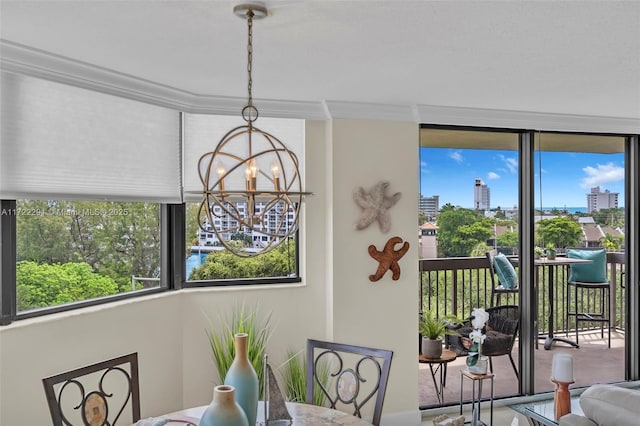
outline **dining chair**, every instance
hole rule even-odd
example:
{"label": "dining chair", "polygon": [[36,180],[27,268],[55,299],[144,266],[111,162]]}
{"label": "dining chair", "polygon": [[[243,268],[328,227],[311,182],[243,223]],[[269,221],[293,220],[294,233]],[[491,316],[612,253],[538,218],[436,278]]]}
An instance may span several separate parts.
{"label": "dining chair", "polygon": [[[519,291],[518,278],[515,269],[506,256],[502,255],[498,255],[496,250],[492,250],[485,253],[488,262],[488,266],[490,273],[492,286],[490,306],[495,306],[500,305],[501,297],[504,294],[513,294],[517,295]],[[496,285],[495,278],[496,274],[498,278],[498,282]]]}
{"label": "dining chair", "polygon": [[[54,426],[116,426],[119,419],[126,424],[130,424],[140,420],[139,384],[137,352],[104,361],[48,377],[42,380],[52,420]],[[128,404],[131,408],[131,417],[125,416],[121,417]]]}
{"label": "dining chair", "polygon": [[362,407],[373,399],[373,411],[372,424],[378,426],[380,422],[393,351],[352,345],[308,339],[306,347],[306,400],[307,404],[313,404],[316,392],[320,392],[331,408],[335,409],[348,408],[354,416],[362,418]]}
{"label": "dining chair", "polygon": [[[486,336],[481,350],[483,355],[489,356],[490,369],[493,372],[492,358],[496,356],[508,355],[511,364],[517,379],[519,376],[518,369],[512,355],[512,350],[519,331],[520,311],[519,306],[515,305],[503,305],[486,308],[486,312],[490,315],[485,327],[484,332]],[[473,318],[469,317],[454,329],[460,335],[449,335],[446,340],[447,346],[459,356],[468,356],[468,351],[462,343],[462,338],[468,338],[473,329],[471,322]]]}
{"label": "dining chair", "polygon": [[578,345],[580,322],[594,322],[600,324],[601,338],[604,338],[604,329],[606,324],[608,335],[608,348],[611,348],[611,325],[610,310],[611,284],[607,278],[606,250],[602,248],[582,248],[578,249],[568,249],[566,253],[568,258],[587,259],[592,263],[570,265],[566,294],[566,314],[567,334],[569,327],[569,321],[573,316],[575,323],[575,340]]}

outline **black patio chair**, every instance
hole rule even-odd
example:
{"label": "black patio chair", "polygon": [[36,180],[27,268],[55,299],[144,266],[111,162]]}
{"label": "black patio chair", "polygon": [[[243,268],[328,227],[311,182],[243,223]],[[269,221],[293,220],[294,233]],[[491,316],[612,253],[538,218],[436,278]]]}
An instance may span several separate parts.
{"label": "black patio chair", "polygon": [[[307,371],[306,382],[306,403],[313,404],[315,391],[320,391],[328,401],[330,408],[352,407],[353,415],[362,418],[361,409],[366,403],[374,398],[372,425],[378,426],[380,422],[393,351],[308,339],[306,349],[306,358]],[[322,370],[328,371],[329,384],[324,381]]]}
{"label": "black patio chair", "polygon": [[[492,358],[496,356],[508,355],[510,361],[517,378],[519,378],[518,370],[515,362],[512,356],[512,349],[519,330],[520,311],[518,305],[504,305],[487,308],[486,312],[490,315],[484,330],[486,337],[481,349],[481,353],[489,357],[491,371],[493,371]],[[464,321],[461,325],[452,327],[461,335],[457,336],[453,335],[446,336],[446,341],[449,348],[459,356],[467,356],[468,352],[462,342],[462,338],[468,338],[473,328],[471,322],[471,317]]]}

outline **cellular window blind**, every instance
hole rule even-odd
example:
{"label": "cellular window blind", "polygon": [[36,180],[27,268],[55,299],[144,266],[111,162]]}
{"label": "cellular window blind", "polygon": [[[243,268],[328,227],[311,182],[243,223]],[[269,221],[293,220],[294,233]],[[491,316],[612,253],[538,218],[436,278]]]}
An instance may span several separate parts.
{"label": "cellular window blind", "polygon": [[11,199],[28,198],[59,199],[134,200],[157,202],[181,202],[181,156],[179,112],[132,100],[27,76],[3,72],[1,76],[0,131],[0,198]]}
{"label": "cellular window blind", "polygon": [[[185,113],[184,118],[184,166],[184,201],[201,201],[203,186],[198,173],[198,161],[203,154],[213,151],[225,134],[235,127],[247,124],[240,116],[226,116]],[[276,137],[298,156],[300,173],[304,178],[304,120],[298,119],[290,119],[261,117],[253,123],[258,128],[271,134]],[[246,159],[247,152],[242,150],[246,145],[242,143],[232,145],[241,147],[239,151],[235,153]]]}

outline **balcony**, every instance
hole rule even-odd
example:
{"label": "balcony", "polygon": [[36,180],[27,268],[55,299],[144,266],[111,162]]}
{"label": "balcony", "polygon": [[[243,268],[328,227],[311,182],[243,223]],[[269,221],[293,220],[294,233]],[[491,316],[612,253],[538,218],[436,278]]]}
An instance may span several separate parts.
{"label": "balcony", "polygon": [[[547,352],[541,343],[534,352],[535,393],[551,391],[554,385],[549,381],[552,356],[556,353],[565,352],[574,355],[575,377],[576,382],[573,387],[587,386],[597,382],[612,382],[624,380],[625,308],[624,267],[624,253],[610,252],[607,256],[607,268],[612,291],[611,303],[612,321],[611,349],[607,347],[606,331],[603,339],[598,324],[581,323],[579,350],[562,343],[557,343]],[[462,257],[423,259],[419,260],[421,309],[435,311],[440,315],[455,315],[460,318],[468,317],[473,307],[490,307],[492,283],[486,257]],[[575,335],[575,326],[567,324],[565,315],[566,289],[568,270],[567,266],[558,266],[555,271],[553,292],[555,308],[553,314],[554,334],[563,336],[568,333],[569,338]],[[494,357],[495,389],[495,398],[517,395],[519,386],[507,356]],[[544,266],[538,266],[536,273],[538,280],[537,326],[540,333],[548,332],[548,305],[549,285],[546,271],[540,271]],[[447,384],[445,388],[443,405],[458,404],[460,397],[459,390],[460,370],[466,367],[464,358],[458,358],[448,366]],[[419,403],[422,408],[439,406],[428,365],[420,364],[419,385]],[[503,294],[501,304],[518,304],[517,295]],[[518,364],[518,340],[512,352]],[[532,284],[521,281],[521,286]]]}

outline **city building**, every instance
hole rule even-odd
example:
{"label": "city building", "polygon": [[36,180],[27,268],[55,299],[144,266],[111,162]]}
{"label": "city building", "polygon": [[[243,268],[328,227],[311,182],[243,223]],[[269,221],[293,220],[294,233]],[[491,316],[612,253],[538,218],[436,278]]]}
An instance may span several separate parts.
{"label": "city building", "polygon": [[474,209],[479,210],[490,210],[490,189],[480,178],[476,178],[474,188]]}
{"label": "city building", "polygon": [[608,190],[603,191],[605,192],[600,192],[600,187],[599,186],[591,188],[591,192],[587,194],[587,213],[598,211],[604,209],[614,208],[618,208],[618,199],[619,193],[613,193]]}
{"label": "city building", "polygon": [[419,207],[419,212],[426,216],[427,220],[434,221],[439,209],[439,195],[434,195],[430,197],[425,197],[420,194]]}
{"label": "city building", "polygon": [[[267,244],[269,240],[269,235],[283,235],[293,224],[295,215],[291,207],[285,214],[281,205],[272,206],[266,213],[265,211],[264,230],[260,225],[254,230],[245,229],[238,231],[249,235],[254,247],[258,248]],[[213,212],[215,216],[213,226],[207,220],[205,224],[206,231],[200,228],[198,231],[198,246],[220,246],[219,241],[214,230],[214,226],[225,240],[229,240],[239,225],[237,220],[223,210],[220,206],[216,206]],[[246,203],[240,202],[235,204],[234,210],[243,218],[247,218],[247,212]],[[266,206],[263,202],[255,205],[255,215],[262,215]]]}
{"label": "city building", "polygon": [[429,258],[438,258],[437,249],[438,248],[437,241],[437,236],[438,226],[434,223],[428,222],[420,226],[420,255],[422,259]]}

